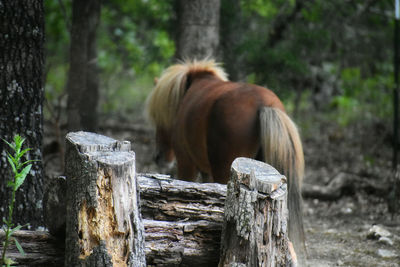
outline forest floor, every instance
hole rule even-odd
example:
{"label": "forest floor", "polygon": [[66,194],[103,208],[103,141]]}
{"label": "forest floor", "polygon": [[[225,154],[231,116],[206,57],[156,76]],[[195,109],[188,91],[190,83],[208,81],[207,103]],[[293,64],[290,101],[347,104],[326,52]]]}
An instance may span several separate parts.
{"label": "forest floor", "polygon": [[[303,133],[303,144],[305,153],[306,165],[305,186],[316,185],[324,187],[339,177],[344,177],[353,182],[352,186],[344,186],[341,195],[334,200],[323,200],[316,198],[304,198],[304,212],[306,236],[306,243],[308,254],[308,266],[316,267],[333,266],[354,266],[373,267],[378,266],[393,267],[400,266],[400,216],[399,207],[396,215],[392,216],[388,211],[386,198],[387,194],[382,194],[381,188],[387,188],[392,181],[394,176],[391,171],[391,148],[389,132],[384,126],[378,123],[370,123],[366,125],[354,125],[346,127],[323,123],[317,119],[316,123],[311,123]],[[118,120],[109,120],[105,119],[100,133],[120,140],[130,140],[136,155],[137,172],[155,172],[164,173],[154,163],[152,159],[155,147],[154,140],[154,133],[148,125],[142,119]],[[384,236],[386,231],[388,236],[379,240],[368,237],[373,225],[377,225]],[[366,182],[369,186],[360,186]]]}

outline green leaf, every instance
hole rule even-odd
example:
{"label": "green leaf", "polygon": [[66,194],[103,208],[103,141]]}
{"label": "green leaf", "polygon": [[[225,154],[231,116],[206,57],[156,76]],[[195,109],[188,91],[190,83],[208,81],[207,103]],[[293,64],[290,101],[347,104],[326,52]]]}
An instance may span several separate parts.
{"label": "green leaf", "polygon": [[19,156],[22,157],[26,152],[31,150],[31,148],[27,148],[23,150],[19,153]]}
{"label": "green leaf", "polygon": [[13,239],[18,250],[22,256],[25,256],[25,253],[22,247],[19,242],[18,242],[16,238],[13,237]]}
{"label": "green leaf", "polygon": [[17,172],[16,167],[13,161],[14,158],[10,155],[9,154],[7,158],[8,160],[8,161],[11,166],[14,173],[15,173]]}
{"label": "green leaf", "polygon": [[8,187],[14,188],[14,184],[15,185],[13,181],[8,181],[7,184]]}
{"label": "green leaf", "polygon": [[10,149],[11,147],[14,151],[15,146],[11,144],[4,139],[2,139],[9,147],[10,145]]}
{"label": "green leaf", "polygon": [[38,162],[41,160],[30,160],[23,162],[21,165],[21,167],[27,164],[34,162]]}
{"label": "green leaf", "polygon": [[11,229],[10,234],[11,235],[15,232],[20,230],[22,227],[27,226],[25,225],[19,225],[15,227],[16,228]]}
{"label": "green leaf", "polygon": [[22,145],[25,140],[25,139],[18,135],[15,135],[14,138],[15,147],[14,149],[18,155],[19,154],[20,154],[21,149]]}
{"label": "green leaf", "polygon": [[10,258],[5,257],[7,258],[4,259],[4,263],[8,266],[12,266],[10,265],[17,263]]}
{"label": "green leaf", "polygon": [[26,166],[21,172],[16,175],[15,184],[15,191],[22,185],[24,181],[32,166],[32,164],[30,164]]}
{"label": "green leaf", "polygon": [[12,160],[14,164],[17,163],[17,159],[13,157],[10,153],[7,152],[8,157]]}

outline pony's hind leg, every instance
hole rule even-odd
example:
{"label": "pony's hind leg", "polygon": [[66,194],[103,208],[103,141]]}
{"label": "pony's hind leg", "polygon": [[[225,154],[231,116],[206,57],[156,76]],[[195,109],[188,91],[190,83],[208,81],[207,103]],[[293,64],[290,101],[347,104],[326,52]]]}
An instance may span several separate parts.
{"label": "pony's hind leg", "polygon": [[213,182],[225,184],[229,181],[230,173],[230,166],[233,160],[232,161],[226,160],[222,161],[216,162],[211,162],[211,170],[212,174]]}
{"label": "pony's hind leg", "polygon": [[176,158],[177,162],[178,178],[182,180],[189,181],[195,181],[196,179],[197,174],[197,170],[195,166],[191,160],[187,158],[182,157]]}
{"label": "pony's hind leg", "polygon": [[204,183],[210,183],[214,182],[214,181],[211,175],[205,172],[200,172],[201,176],[201,181]]}

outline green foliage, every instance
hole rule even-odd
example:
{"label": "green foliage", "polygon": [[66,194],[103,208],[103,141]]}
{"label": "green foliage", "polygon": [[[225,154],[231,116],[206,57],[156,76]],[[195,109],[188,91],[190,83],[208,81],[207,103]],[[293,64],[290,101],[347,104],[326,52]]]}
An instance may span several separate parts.
{"label": "green foliage", "polygon": [[171,6],[168,1],[133,1],[129,2],[123,1],[114,1],[102,7],[102,23],[99,28],[98,45],[99,64],[102,74],[102,99],[101,104],[103,112],[132,112],[135,107],[142,104],[153,85],[154,79],[168,63],[175,53],[175,45],[167,30],[171,16]]}
{"label": "green foliage", "polygon": [[393,84],[392,61],[392,47],[386,44],[392,43],[393,19],[386,14],[394,8],[385,1],[378,1],[369,5],[360,0],[352,1],[305,1],[255,0],[253,1],[242,1],[243,19],[251,30],[245,32],[239,50],[245,58],[247,75],[247,81],[268,86],[287,102],[291,102],[295,91],[310,92],[308,101],[315,101],[314,94],[331,87],[331,95],[324,101],[332,105],[321,104],[323,112],[332,112],[328,119],[336,121],[344,127],[355,120],[368,120],[374,118],[385,119],[390,118],[393,111],[391,101]]}
{"label": "green foliage", "polygon": [[[98,62],[100,73],[100,101],[101,111],[105,113],[112,112],[121,112],[130,113],[133,107],[142,104],[153,85],[154,78],[170,63],[175,51],[175,44],[172,38],[175,18],[173,7],[173,0],[162,1],[150,0],[138,0],[130,1],[114,0],[102,3],[101,14],[101,21],[97,32]],[[47,75],[45,89],[47,101],[53,106],[61,104],[61,108],[65,108],[65,101],[58,102],[65,93],[69,63],[69,54],[70,32],[72,0],[46,0],[45,4],[46,16],[46,48],[47,52],[46,69]],[[45,109],[45,117],[49,117],[49,110]]]}
{"label": "green foliage", "polygon": [[10,143],[4,140],[3,140],[14,152],[14,156],[8,153],[7,158],[10,165],[12,169],[14,175],[12,180],[8,181],[7,186],[11,188],[12,194],[11,200],[9,206],[9,211],[8,220],[4,219],[3,221],[5,224],[5,240],[3,243],[3,248],[2,257],[0,262],[1,266],[10,266],[15,263],[11,259],[6,257],[6,252],[10,242],[14,242],[14,243],[21,254],[24,255],[24,251],[21,246],[17,240],[13,235],[14,232],[20,230],[23,226],[19,225],[15,226],[12,222],[13,211],[15,203],[15,196],[16,192],[23,183],[31,168],[33,160],[22,161],[22,157],[31,149],[29,148],[22,150],[22,146],[25,140],[18,135],[14,136],[14,142]]}
{"label": "green foliage", "polygon": [[354,121],[360,119],[367,120],[376,117],[384,120],[390,118],[393,113],[393,109],[391,101],[392,97],[391,89],[393,88],[394,84],[389,70],[386,74],[384,70],[376,75],[368,77],[362,77],[360,68],[344,68],[341,73],[342,88],[343,92],[332,100],[332,107],[336,108],[338,112],[336,119],[340,125],[345,126]]}
{"label": "green foliage", "polygon": [[[241,12],[221,19],[227,24],[242,24],[244,28],[235,47],[230,48],[234,55],[243,59],[240,67],[249,82],[267,86],[273,90],[286,102],[292,101],[300,90],[304,93],[301,103],[315,101],[314,96],[320,88],[334,87],[333,94],[324,106],[332,109],[334,113],[331,117],[344,127],[358,118],[368,119],[373,117],[386,118],[391,115],[392,61],[391,47],[393,27],[392,19],[386,14],[394,8],[386,1],[375,1],[369,4],[361,0],[350,1],[250,0],[239,0]],[[102,2],[101,22],[98,29],[98,62],[100,70],[100,103],[102,113],[121,113],[130,114],[141,106],[152,87],[154,79],[171,63],[175,54],[175,45],[174,38],[177,34],[177,16],[175,6],[178,1],[136,0],[131,1],[114,0]],[[47,75],[45,91],[47,101],[54,105],[65,92],[69,59],[69,48],[70,34],[68,28],[71,22],[71,0],[46,0],[46,59]],[[228,0],[221,8],[231,8]],[[59,103],[65,108],[65,101]]]}

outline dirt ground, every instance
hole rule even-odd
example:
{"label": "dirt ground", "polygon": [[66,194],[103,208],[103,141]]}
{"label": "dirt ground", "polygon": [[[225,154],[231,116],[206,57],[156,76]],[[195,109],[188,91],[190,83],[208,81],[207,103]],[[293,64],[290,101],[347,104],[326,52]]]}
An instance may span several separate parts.
{"label": "dirt ground", "polygon": [[[314,198],[304,199],[304,212],[308,257],[308,266],[322,267],[327,266],[400,266],[400,212],[398,207],[397,212],[393,217],[388,211],[386,196],[375,192],[371,186],[368,190],[357,186],[357,178],[368,182],[373,185],[388,185],[393,177],[390,160],[391,154],[390,138],[388,129],[378,123],[366,125],[353,125],[347,128],[329,125],[317,122],[318,127],[308,127],[304,134],[303,143],[306,161],[306,167],[305,186],[312,185],[325,186],[333,179],[339,175],[343,176],[356,177],[353,189],[345,191],[339,199],[332,201],[325,201]],[[121,140],[131,141],[133,149],[136,154],[138,172],[166,172],[157,167],[152,160],[154,149],[154,133],[142,119],[135,119],[132,123],[127,120],[112,121],[104,120],[100,133]],[[379,240],[368,237],[368,233],[375,224],[388,231],[388,237]],[[48,137],[47,144],[52,138]]]}

